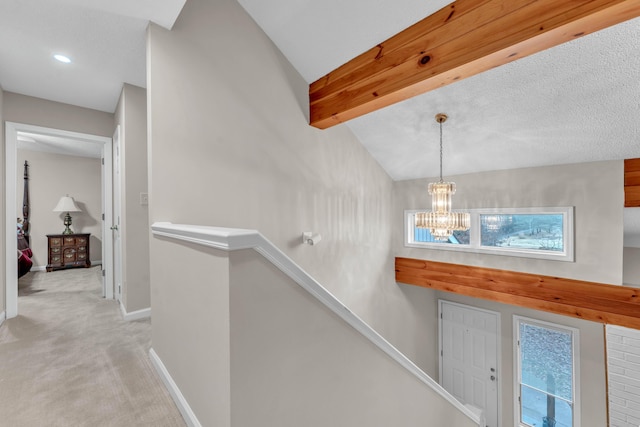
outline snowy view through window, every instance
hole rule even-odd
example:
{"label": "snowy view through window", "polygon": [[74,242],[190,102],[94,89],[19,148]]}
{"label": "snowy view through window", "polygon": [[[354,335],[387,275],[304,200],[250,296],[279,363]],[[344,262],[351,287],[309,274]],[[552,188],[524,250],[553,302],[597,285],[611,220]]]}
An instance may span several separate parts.
{"label": "snowy view through window", "polygon": [[493,247],[510,247],[514,248],[553,251],[563,251],[563,214],[480,214],[481,226],[481,245]]}
{"label": "snowy view through window", "polygon": [[470,209],[470,229],[466,231],[456,231],[445,241],[438,241],[433,238],[428,229],[419,228],[414,225],[417,211],[405,211],[405,223],[407,227],[405,246],[483,253],[510,256],[535,258],[564,261],[573,261],[573,207],[543,207],[539,208],[516,208]]}
{"label": "snowy view through window", "polygon": [[526,425],[537,427],[573,427],[573,421],[573,339],[571,331],[560,330],[539,326],[522,321],[519,323],[520,347],[519,361],[521,398],[521,422]]}

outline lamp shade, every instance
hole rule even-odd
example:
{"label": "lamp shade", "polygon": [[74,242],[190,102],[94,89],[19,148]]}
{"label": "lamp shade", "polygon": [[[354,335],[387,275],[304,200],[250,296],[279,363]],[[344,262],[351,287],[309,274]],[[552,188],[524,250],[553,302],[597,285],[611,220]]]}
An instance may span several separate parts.
{"label": "lamp shade", "polygon": [[55,208],[52,210],[55,212],[80,212],[81,210],[77,207],[73,198],[69,196],[62,196],[59,201]]}

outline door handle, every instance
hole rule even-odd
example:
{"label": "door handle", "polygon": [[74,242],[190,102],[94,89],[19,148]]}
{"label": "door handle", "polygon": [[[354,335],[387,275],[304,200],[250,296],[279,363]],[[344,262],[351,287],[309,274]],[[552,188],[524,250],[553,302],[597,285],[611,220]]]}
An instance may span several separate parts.
{"label": "door handle", "polygon": [[109,228],[112,230],[118,230],[118,226],[117,225],[115,225]]}

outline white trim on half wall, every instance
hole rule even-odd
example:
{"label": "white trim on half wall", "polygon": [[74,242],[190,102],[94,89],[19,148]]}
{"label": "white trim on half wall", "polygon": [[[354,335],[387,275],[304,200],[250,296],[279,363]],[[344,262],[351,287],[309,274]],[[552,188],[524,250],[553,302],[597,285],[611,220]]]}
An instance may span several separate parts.
{"label": "white trim on half wall", "polygon": [[149,352],[150,359],[154,367],[160,376],[163,382],[177,406],[185,421],[189,427],[203,427],[199,421],[175,382],[172,378],[165,366],[152,347]]}
{"label": "white trim on half wall", "polygon": [[299,285],[303,289],[352,327],[416,378],[430,388],[447,402],[465,414],[474,422],[480,425],[480,418],[478,414],[455,398],[440,385],[347,307],[325,288],[257,230],[228,228],[199,225],[175,224],[167,222],[157,222],[151,225],[153,235],[183,241],[227,251],[233,251],[245,249],[253,249]]}

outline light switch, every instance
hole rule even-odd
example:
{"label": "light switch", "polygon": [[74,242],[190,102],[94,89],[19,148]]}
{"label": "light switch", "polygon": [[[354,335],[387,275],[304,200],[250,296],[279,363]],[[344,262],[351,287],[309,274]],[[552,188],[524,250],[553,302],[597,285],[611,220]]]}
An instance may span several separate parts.
{"label": "light switch", "polygon": [[144,205],[142,206],[148,205],[149,201],[148,193],[140,193],[140,205]]}

